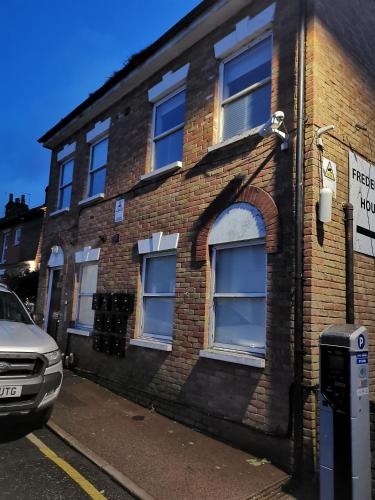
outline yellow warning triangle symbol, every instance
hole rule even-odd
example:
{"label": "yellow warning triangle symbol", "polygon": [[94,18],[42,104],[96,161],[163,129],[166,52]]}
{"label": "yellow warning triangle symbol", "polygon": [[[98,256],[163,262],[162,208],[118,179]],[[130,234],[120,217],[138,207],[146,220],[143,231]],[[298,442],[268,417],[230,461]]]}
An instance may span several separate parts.
{"label": "yellow warning triangle symbol", "polygon": [[328,164],[325,171],[325,177],[333,181],[335,181],[335,175],[332,167],[331,162],[328,162]]}

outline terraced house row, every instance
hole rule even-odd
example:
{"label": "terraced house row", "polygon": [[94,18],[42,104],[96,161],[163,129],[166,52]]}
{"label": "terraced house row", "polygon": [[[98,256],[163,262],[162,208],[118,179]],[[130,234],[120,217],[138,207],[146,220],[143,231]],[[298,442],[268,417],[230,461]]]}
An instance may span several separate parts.
{"label": "terraced house row", "polygon": [[[130,59],[129,63],[48,132],[39,141],[52,152],[47,219],[44,230],[38,306],[40,320],[57,340],[75,370],[145,405],[152,405],[163,413],[266,456],[288,469],[302,464],[312,471],[318,464],[317,428],[318,336],[327,324],[346,322],[345,244],[343,203],[349,200],[349,156],[371,163],[374,126],[371,115],[374,92],[373,24],[375,12],[372,2],[313,1],[205,0],[152,45]],[[374,298],[375,276],[372,254],[355,253],[355,319],[369,328],[372,349],[374,340]],[[336,194],[329,223],[318,222],[316,208],[322,183],[322,157],[335,163]],[[335,126],[317,145],[316,129],[331,124]]]}

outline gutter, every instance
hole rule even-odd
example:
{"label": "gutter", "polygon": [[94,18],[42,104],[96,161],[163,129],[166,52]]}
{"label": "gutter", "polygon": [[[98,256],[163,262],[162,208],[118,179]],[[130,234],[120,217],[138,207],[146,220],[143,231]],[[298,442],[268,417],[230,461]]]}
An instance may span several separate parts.
{"label": "gutter", "polygon": [[355,324],[354,303],[354,262],[353,239],[353,205],[350,203],[344,203],[345,223],[345,235],[346,257],[346,322],[349,324]]}
{"label": "gutter", "polygon": [[298,26],[298,83],[297,106],[296,165],[295,206],[295,291],[294,318],[294,425],[293,429],[294,441],[294,475],[297,477],[301,475],[303,462],[303,339],[303,276],[304,200],[304,161],[305,139],[305,84],[306,62],[305,54],[306,48],[306,0],[300,0],[300,6]]}

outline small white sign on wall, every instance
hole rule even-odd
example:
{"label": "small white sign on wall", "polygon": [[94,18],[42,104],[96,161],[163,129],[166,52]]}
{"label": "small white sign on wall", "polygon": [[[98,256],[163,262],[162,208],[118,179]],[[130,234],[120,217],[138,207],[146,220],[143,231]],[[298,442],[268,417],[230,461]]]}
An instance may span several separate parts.
{"label": "small white sign on wall", "polygon": [[333,193],[333,198],[336,199],[336,191],[337,177],[337,173],[336,164],[327,158],[323,158],[322,167],[322,171],[323,187],[331,189]]}
{"label": "small white sign on wall", "polygon": [[123,221],[124,217],[125,200],[123,199],[118,199],[120,200],[116,200],[114,222],[119,222]]}
{"label": "small white sign on wall", "polygon": [[374,257],[375,257],[375,166],[350,150],[349,155],[349,200],[353,207],[353,246],[355,251]]}

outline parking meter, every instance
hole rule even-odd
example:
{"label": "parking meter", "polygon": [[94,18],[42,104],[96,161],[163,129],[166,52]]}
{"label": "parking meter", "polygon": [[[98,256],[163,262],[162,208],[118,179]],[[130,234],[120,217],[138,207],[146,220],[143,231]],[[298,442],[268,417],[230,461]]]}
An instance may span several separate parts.
{"label": "parking meter", "polygon": [[371,500],[371,467],[368,375],[368,335],[365,327],[345,324],[343,325],[331,325],[321,333],[320,338],[320,500]]}

